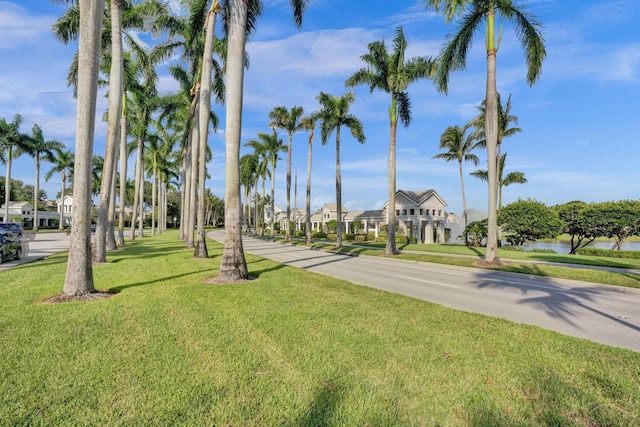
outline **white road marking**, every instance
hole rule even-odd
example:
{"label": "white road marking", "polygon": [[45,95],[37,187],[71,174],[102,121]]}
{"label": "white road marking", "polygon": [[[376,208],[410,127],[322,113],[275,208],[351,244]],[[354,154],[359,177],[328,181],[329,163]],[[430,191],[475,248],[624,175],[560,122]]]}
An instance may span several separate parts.
{"label": "white road marking", "polygon": [[416,281],[440,286],[454,288],[458,289],[461,287],[452,285],[431,281],[420,279],[404,276],[398,275],[394,276],[396,277],[404,279]]}

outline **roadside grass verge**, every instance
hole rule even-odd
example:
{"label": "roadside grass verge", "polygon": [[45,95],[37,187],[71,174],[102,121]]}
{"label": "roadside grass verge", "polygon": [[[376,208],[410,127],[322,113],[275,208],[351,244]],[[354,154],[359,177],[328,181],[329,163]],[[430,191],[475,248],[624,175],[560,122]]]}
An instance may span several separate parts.
{"label": "roadside grass verge", "polygon": [[112,298],[82,303],[46,304],[42,302],[61,291],[66,269],[66,253],[0,272],[0,425],[271,425],[296,426],[343,425],[596,425],[619,426],[640,424],[640,353],[614,348],[509,321],[449,309],[441,306],[352,284],[247,255],[248,266],[255,280],[240,284],[212,285],[202,281],[217,274],[223,247],[208,240],[210,259],[196,260],[173,231],[137,240],[108,255],[108,264],[93,266],[96,288],[118,292]]}
{"label": "roadside grass verge", "polygon": [[[478,248],[449,245],[437,245],[406,245],[399,248],[401,252],[393,257],[398,259],[452,265],[473,268],[489,268],[494,270],[573,280],[635,288],[640,288],[640,275],[626,272],[606,271],[589,268],[591,266],[600,266],[617,268],[640,269],[640,260],[617,259],[587,256],[538,253],[531,253],[512,251],[499,251],[499,256],[505,261],[503,266],[487,266],[477,264],[484,257],[484,248]],[[313,242],[309,247],[357,255],[384,256],[384,244],[373,243],[369,244],[345,245],[340,248],[335,247],[335,242],[318,240]],[[569,266],[562,266],[561,264],[583,265],[584,268]],[[292,241],[292,244],[304,245],[304,241]],[[541,262],[557,263],[561,265],[548,265]]]}

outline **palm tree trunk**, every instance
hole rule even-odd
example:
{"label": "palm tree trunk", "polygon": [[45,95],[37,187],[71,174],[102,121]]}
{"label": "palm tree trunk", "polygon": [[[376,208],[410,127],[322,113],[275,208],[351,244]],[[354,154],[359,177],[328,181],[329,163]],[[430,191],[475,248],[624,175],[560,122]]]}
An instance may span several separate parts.
{"label": "palm tree trunk", "polygon": [[[275,237],[275,162],[275,158],[272,161],[271,187],[271,213],[270,217],[271,237]],[[273,156],[277,157],[277,155]]]}
{"label": "palm tree trunk", "polygon": [[[396,246],[395,230],[396,196],[396,142],[397,124],[393,118],[392,118],[390,126],[390,139],[388,165],[388,195],[387,218],[387,241],[385,250],[385,254],[390,255],[394,255],[397,253]],[[392,109],[394,109],[395,101],[392,104]]]}
{"label": "palm tree trunk", "polygon": [[342,247],[342,213],[341,190],[342,186],[341,185],[340,157],[340,128],[339,125],[336,129],[336,190],[337,212],[337,247]]}
{"label": "palm tree trunk", "polygon": [[[186,238],[186,248],[195,248],[194,239],[196,212],[196,206],[198,169],[199,149],[199,104],[194,113],[194,125],[192,130],[191,149],[190,189],[188,197],[188,224]],[[196,96],[199,96],[199,91],[198,89]]]}
{"label": "palm tree trunk", "polygon": [[91,218],[91,176],[96,105],[98,72],[104,5],[104,0],[79,0],[80,23],[78,73],[76,143],[74,167],[74,207],[72,215],[70,246],[63,295],[84,295],[95,291],[92,269],[90,224]]}
{"label": "palm tree trunk", "polygon": [[130,240],[134,240],[136,236],[136,228],[138,217],[139,216],[142,222],[142,211],[137,211],[140,205],[139,201],[140,193],[140,186],[142,185],[140,181],[140,171],[142,167],[142,141],[140,137],[138,137],[137,144],[137,152],[135,169],[133,206],[132,209],[132,216],[130,228]]}
{"label": "palm tree trunk", "polygon": [[124,245],[125,212],[126,198],[126,182],[128,154],[127,151],[127,120],[125,110],[125,106],[126,98],[123,90],[121,93],[123,106],[121,114],[120,123],[120,173],[119,212],[119,228],[117,242],[118,245]]}
{"label": "palm tree trunk", "polygon": [[152,186],[152,204],[151,211],[152,215],[151,228],[151,232],[152,236],[156,234],[156,222],[157,218],[156,213],[156,207],[158,206],[157,201],[157,181],[156,158],[156,153],[154,153],[153,156]]}
{"label": "palm tree trunk", "polygon": [[[112,176],[110,200],[107,219],[106,240],[106,251],[108,252],[117,250],[117,246],[115,238],[115,208],[116,188],[117,172],[115,163],[114,166]],[[115,155],[114,160],[118,157],[118,153],[119,139],[116,143],[116,151]]]}
{"label": "palm tree trunk", "polygon": [[233,1],[229,25],[229,33],[227,53],[226,81],[227,99],[226,130],[225,200],[225,240],[223,254],[219,271],[220,280],[230,282],[247,279],[248,273],[242,243],[242,235],[240,225],[240,194],[239,159],[241,132],[245,42],[248,0]]}
{"label": "palm tree trunk", "polygon": [[497,233],[497,180],[498,173],[496,152],[497,144],[498,127],[497,106],[496,73],[496,57],[497,51],[495,47],[495,15],[493,11],[489,11],[487,15],[487,71],[486,92],[485,131],[487,152],[488,174],[488,221],[487,244],[484,262],[494,264],[499,264],[500,260],[498,256]]}
{"label": "palm tree trunk", "polygon": [[61,202],[60,211],[59,226],[59,230],[63,230],[64,224],[64,207],[66,180],[66,175],[64,170],[63,168],[61,175],[62,186],[61,191]]}
{"label": "palm tree trunk", "polygon": [[468,224],[466,200],[464,184],[463,175],[462,161],[460,159],[459,164],[459,171],[461,187],[461,191],[463,204],[463,213],[465,229],[465,231]]}
{"label": "palm tree trunk", "polygon": [[40,166],[40,155],[41,154],[37,153],[35,163],[36,161],[36,178],[34,190],[34,205],[33,220],[33,224],[32,228],[34,233],[37,233],[38,229],[38,218],[39,200],[39,196]]}
{"label": "palm tree trunk", "polygon": [[188,225],[187,213],[188,205],[188,194],[190,194],[190,184],[191,152],[191,144],[192,134],[190,130],[188,132],[187,144],[183,152],[182,182],[181,204],[180,227],[180,239],[186,243],[186,232]]}
{"label": "palm tree trunk", "polygon": [[142,238],[144,234],[144,196],[145,192],[144,169],[144,155],[143,151],[145,146],[141,145],[140,148],[141,157],[140,160],[140,168],[138,172],[139,176],[139,180],[140,184],[139,191],[140,192],[138,202],[139,200],[139,204],[140,220],[138,226],[138,237]]}
{"label": "palm tree trunk", "polygon": [[290,204],[291,196],[291,167],[292,145],[292,133],[289,133],[288,138],[288,146],[287,150],[288,154],[287,168],[286,181],[287,203],[286,209],[286,213],[285,240],[288,241],[291,239],[290,231],[290,227],[291,203]]}
{"label": "palm tree trunk", "polygon": [[8,152],[6,165],[5,188],[5,203],[4,222],[10,222],[9,211],[10,196],[11,184],[10,186],[11,180],[11,176],[12,154],[12,148],[10,145],[8,148]]}
{"label": "palm tree trunk", "polygon": [[198,194],[199,194],[197,206],[197,236],[194,257],[199,258],[208,258],[208,252],[206,244],[205,227],[205,213],[204,209],[205,203],[206,155],[206,149],[207,145],[211,95],[212,56],[213,44],[217,14],[220,7],[217,0],[214,0],[206,22],[206,35],[202,66],[201,86],[200,90],[199,123],[199,155]]}
{"label": "palm tree trunk", "polygon": [[312,160],[312,146],[314,134],[314,129],[311,129],[308,144],[307,180],[306,191],[306,224],[305,228],[306,239],[306,243],[309,244],[311,243],[311,182]]}
{"label": "palm tree trunk", "polygon": [[118,135],[118,124],[121,113],[121,96],[123,85],[123,78],[122,74],[123,66],[121,25],[120,0],[111,0],[111,52],[112,58],[109,79],[108,127],[103,169],[101,181],[97,224],[95,236],[94,262],[101,263],[106,262],[106,235],[108,224],[108,213],[110,205],[112,178],[116,163],[116,146]]}
{"label": "palm tree trunk", "polygon": [[263,238],[264,236],[264,231],[265,227],[264,220],[265,214],[264,210],[265,198],[266,191],[265,193],[265,183],[266,179],[263,175],[262,182],[262,199],[260,204],[261,208],[261,230],[260,237]]}

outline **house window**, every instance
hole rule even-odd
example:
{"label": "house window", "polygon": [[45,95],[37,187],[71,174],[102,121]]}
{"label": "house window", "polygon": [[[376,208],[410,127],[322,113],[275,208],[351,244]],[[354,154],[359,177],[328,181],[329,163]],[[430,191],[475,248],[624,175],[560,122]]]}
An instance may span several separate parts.
{"label": "house window", "polygon": [[443,215],[440,213],[443,211],[439,210],[438,211],[438,216],[439,216]]}
{"label": "house window", "polygon": [[400,210],[396,210],[396,215],[399,216],[400,214]]}
{"label": "house window", "polygon": [[420,210],[420,215],[424,215],[424,210],[422,207]]}
{"label": "house window", "polygon": [[402,210],[402,215],[406,215],[407,214],[407,210],[405,209]]}
{"label": "house window", "polygon": [[411,216],[415,215],[415,209],[410,209],[410,215],[413,215]]}
{"label": "house window", "polygon": [[434,215],[435,217],[436,211],[434,208],[432,211],[432,215]]}

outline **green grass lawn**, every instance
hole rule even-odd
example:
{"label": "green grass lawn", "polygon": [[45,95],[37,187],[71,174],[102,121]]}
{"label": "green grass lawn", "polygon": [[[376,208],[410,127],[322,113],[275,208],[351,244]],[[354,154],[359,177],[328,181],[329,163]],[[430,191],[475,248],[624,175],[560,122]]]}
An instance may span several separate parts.
{"label": "green grass lawn", "polygon": [[129,242],[123,250],[108,255],[109,264],[93,266],[96,288],[118,292],[112,298],[82,303],[45,304],[44,300],[61,292],[66,268],[66,254],[0,272],[0,425],[62,425],[387,426],[406,425],[481,426],[573,425],[582,426],[628,426],[640,424],[640,354],[490,317],[448,309],[441,306],[340,281],[247,255],[248,268],[257,279],[242,284],[212,285],[203,281],[216,275],[222,251],[221,245],[208,241],[210,260],[195,260],[173,231]]}

